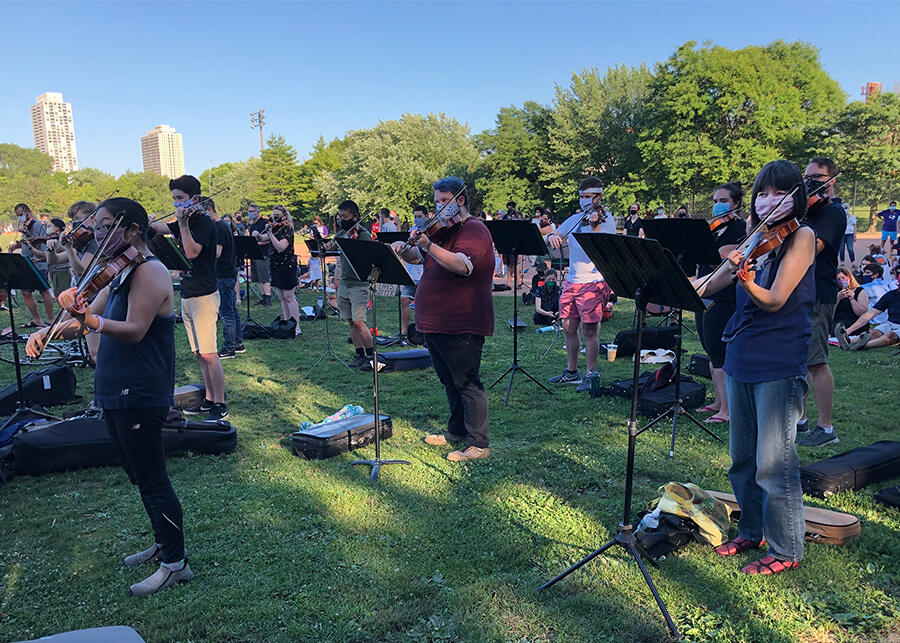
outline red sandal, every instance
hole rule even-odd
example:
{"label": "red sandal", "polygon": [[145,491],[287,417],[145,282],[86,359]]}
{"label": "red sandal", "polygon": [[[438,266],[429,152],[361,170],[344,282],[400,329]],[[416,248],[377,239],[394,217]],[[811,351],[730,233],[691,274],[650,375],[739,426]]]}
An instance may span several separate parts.
{"label": "red sandal", "polygon": [[765,540],[757,542],[740,537],[737,537],[717,547],[714,551],[721,556],[732,556],[744,551],[759,548],[765,544]]}
{"label": "red sandal", "polygon": [[799,567],[799,562],[793,561],[783,561],[768,555],[747,565],[740,570],[742,573],[749,574],[774,575],[786,571],[795,569]]}

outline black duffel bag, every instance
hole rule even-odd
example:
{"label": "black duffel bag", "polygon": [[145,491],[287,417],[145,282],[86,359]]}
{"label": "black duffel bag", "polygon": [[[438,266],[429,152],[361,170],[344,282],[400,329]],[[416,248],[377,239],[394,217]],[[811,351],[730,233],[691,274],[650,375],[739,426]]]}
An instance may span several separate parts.
{"label": "black duffel bag", "polygon": [[[53,365],[40,370],[27,373],[22,379],[24,402],[27,406],[40,405],[45,407],[70,402],[76,398],[76,378],[73,369],[68,366]],[[6,416],[10,415],[15,411],[18,401],[18,390],[15,382],[0,391],[0,415]]]}
{"label": "black duffel bag", "polygon": [[[642,334],[642,350],[662,349],[675,350],[676,346],[676,337],[677,327],[658,328],[645,325]],[[614,341],[617,346],[617,356],[630,356],[635,354],[637,329],[629,329],[618,332]]]}

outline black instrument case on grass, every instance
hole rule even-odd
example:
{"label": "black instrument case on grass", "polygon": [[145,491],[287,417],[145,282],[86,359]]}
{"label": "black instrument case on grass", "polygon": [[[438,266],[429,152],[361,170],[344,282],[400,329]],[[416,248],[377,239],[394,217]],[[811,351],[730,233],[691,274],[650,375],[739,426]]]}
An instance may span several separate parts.
{"label": "black instrument case on grass", "polygon": [[813,496],[822,497],[846,490],[859,490],[870,484],[900,476],[900,441],[881,441],[870,445],[856,448],[838,455],[800,467],[800,475],[803,491]]}
{"label": "black instrument case on grass", "polygon": [[[340,419],[336,421],[314,425],[308,429],[295,432],[291,435],[292,449],[295,455],[308,459],[323,459],[333,457],[347,451],[364,447],[375,440],[374,422],[374,414],[368,413]],[[392,437],[392,422],[391,417],[381,414],[381,440]]]}
{"label": "black instrument case on grass", "polygon": [[[671,383],[654,391],[645,391],[639,392],[637,411],[641,416],[653,418],[663,413],[671,407],[674,402],[675,394],[675,384]],[[693,410],[702,406],[705,402],[707,389],[705,385],[694,381],[688,376],[681,376],[680,394],[682,399],[682,406],[687,410]],[[600,393],[630,399],[632,395],[632,379],[627,379],[614,382],[608,389],[601,389]],[[645,372],[639,376],[639,386],[650,378],[654,376],[655,372]]]}
{"label": "black instrument case on grass", "polygon": [[[105,421],[98,415],[74,417],[66,420],[37,425],[23,429],[14,439],[12,452],[14,473],[32,475],[101,466],[111,466],[120,464],[119,454],[108,433]],[[165,423],[161,432],[166,453],[185,450],[206,454],[220,454],[233,452],[236,445],[236,430],[227,422],[191,422],[181,420]]]}
{"label": "black instrument case on grass", "polygon": [[[68,366],[53,365],[40,370],[27,373],[22,379],[24,399],[26,405],[35,405],[48,406],[67,403],[75,399],[76,379],[73,369]],[[17,384],[13,383],[0,391],[0,415],[5,416],[11,415],[15,411],[18,400]]]}
{"label": "black instrument case on grass", "polygon": [[711,378],[711,367],[710,358],[705,354],[692,354],[688,366],[688,372],[694,375]]}
{"label": "black instrument case on grass", "polygon": [[428,349],[408,349],[406,350],[386,352],[378,354],[378,359],[380,363],[384,364],[379,372],[403,371],[430,368],[432,365],[432,360]]}

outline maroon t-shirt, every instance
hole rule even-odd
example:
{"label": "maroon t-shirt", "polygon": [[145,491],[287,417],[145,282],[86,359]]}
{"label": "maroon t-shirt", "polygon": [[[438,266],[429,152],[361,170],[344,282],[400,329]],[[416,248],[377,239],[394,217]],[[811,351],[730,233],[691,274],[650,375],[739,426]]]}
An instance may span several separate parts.
{"label": "maroon t-shirt", "polygon": [[492,239],[486,226],[478,219],[470,217],[459,225],[459,229],[449,240],[438,245],[449,251],[466,255],[472,263],[473,271],[469,276],[457,275],[447,270],[426,253],[423,273],[416,292],[415,311],[416,330],[426,333],[436,333],[456,335],[468,333],[483,336],[493,335],[494,318],[492,294],[494,259]]}

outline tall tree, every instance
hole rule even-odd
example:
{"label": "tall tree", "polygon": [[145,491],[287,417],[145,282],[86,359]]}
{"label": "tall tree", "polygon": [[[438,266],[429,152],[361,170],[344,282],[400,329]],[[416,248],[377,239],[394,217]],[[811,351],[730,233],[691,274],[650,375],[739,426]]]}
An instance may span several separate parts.
{"label": "tall tree", "polygon": [[300,205],[298,211],[298,218],[310,219],[315,215],[325,213],[328,203],[326,195],[322,192],[319,181],[325,172],[335,172],[340,168],[342,155],[345,148],[344,140],[336,138],[326,144],[324,138],[320,137],[314,146],[310,157],[300,164],[299,175],[299,193]]}
{"label": "tall tree", "polygon": [[226,187],[226,191],[215,194],[214,199],[217,209],[221,213],[234,212],[239,209],[244,210],[251,201],[253,196],[259,190],[260,170],[260,159],[253,157],[244,162],[225,163],[205,171],[199,177],[205,193],[213,194]]}
{"label": "tall tree", "polygon": [[292,146],[287,144],[283,137],[274,134],[269,137],[265,148],[261,154],[258,170],[258,185],[254,197],[262,209],[269,209],[278,204],[282,204],[294,211],[301,203],[300,193],[301,189],[299,168],[296,151]]}
{"label": "tall tree", "polygon": [[[466,126],[442,114],[415,115],[406,113],[400,120],[381,121],[372,129],[353,131],[345,139],[345,146],[339,169],[324,171],[317,183],[325,196],[329,208],[335,208],[340,201],[349,198],[354,200],[364,213],[374,213],[377,208],[387,207],[398,212],[404,220],[411,220],[411,202],[428,203],[432,201],[431,184],[440,177],[455,174],[466,180],[472,178],[471,174],[479,155]],[[472,191],[473,206],[477,205],[476,193]]]}

